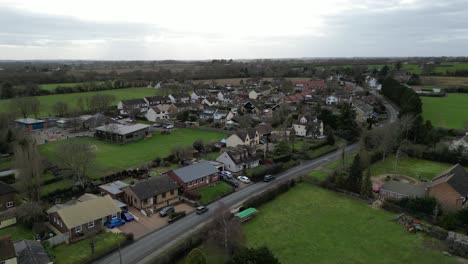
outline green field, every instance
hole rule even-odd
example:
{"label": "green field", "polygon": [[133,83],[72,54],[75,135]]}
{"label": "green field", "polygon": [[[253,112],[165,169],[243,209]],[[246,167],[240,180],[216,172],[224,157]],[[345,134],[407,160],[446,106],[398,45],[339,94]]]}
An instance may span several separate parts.
{"label": "green field", "polygon": [[[431,180],[438,175],[444,171],[455,165],[456,164],[443,163],[426,160],[407,157],[399,158],[397,169],[397,174],[408,176],[417,179],[420,177],[427,180]],[[371,165],[371,173],[374,177],[376,175],[387,174],[393,174],[395,170],[394,169],[395,156],[388,156],[383,163],[381,160]]]}
{"label": "green field", "polygon": [[[119,89],[91,92],[80,93],[60,94],[41,96],[37,96],[40,102],[40,116],[42,117],[49,116],[53,115],[52,110],[53,105],[57,102],[61,101],[62,102],[68,103],[70,110],[77,110],[77,101],[79,97],[84,97],[82,98],[90,97],[96,94],[112,94],[116,98],[113,103],[115,105],[120,101],[124,99],[142,98],[146,96],[151,96],[156,95],[159,90],[152,89],[148,88],[129,88],[125,89]],[[11,99],[0,100],[0,111],[8,111],[10,107],[10,103]]]}
{"label": "green field", "polygon": [[282,263],[370,263],[455,263],[455,258],[444,256],[440,251],[440,242],[425,237],[421,234],[409,234],[405,228],[389,220],[395,217],[393,213],[371,208],[366,203],[345,197],[335,193],[303,183],[277,198],[272,202],[258,208],[259,213],[244,226],[248,245],[255,247],[266,245]]}
{"label": "green field", "polygon": [[14,240],[21,240],[25,239],[29,240],[34,239],[34,236],[32,230],[28,227],[22,224],[17,223],[16,225],[0,229],[0,237],[9,236]]}
{"label": "green field", "polygon": [[200,204],[205,205],[210,203],[232,192],[233,192],[233,188],[231,186],[224,182],[220,182],[220,183],[213,186],[206,186],[198,189],[195,191],[201,195],[201,199],[199,201]]}
{"label": "green field", "polygon": [[[225,134],[188,129],[178,129],[173,131],[170,135],[162,135],[158,134],[149,139],[141,140],[136,142],[124,144],[118,144],[99,140],[92,138],[80,138],[66,139],[71,140],[85,142],[96,146],[96,159],[89,172],[91,178],[97,178],[151,161],[157,157],[164,157],[168,156],[173,148],[179,146],[191,146],[196,139],[201,139],[205,142],[217,141],[227,136]],[[58,146],[65,141],[61,140],[42,145],[38,148],[43,156],[52,161],[56,161],[55,151]]]}
{"label": "green field", "polygon": [[456,77],[436,76],[422,76],[421,79],[422,83],[422,87],[427,88],[443,88],[464,86],[468,86],[468,77]]}
{"label": "green field", "polygon": [[461,129],[465,128],[468,122],[468,94],[455,94],[451,93],[444,97],[421,97],[423,105],[423,118],[431,121],[434,126],[450,128]]}
{"label": "green field", "polygon": [[[91,251],[90,243],[89,239],[86,239],[69,245],[67,244],[62,244],[52,248],[48,249],[49,255],[53,257],[54,263],[59,263],[76,264],[88,262],[92,256]],[[123,243],[126,239],[124,234],[115,234],[108,232],[102,233],[95,236],[95,252],[94,257],[98,256],[114,248],[118,247],[119,243]]]}

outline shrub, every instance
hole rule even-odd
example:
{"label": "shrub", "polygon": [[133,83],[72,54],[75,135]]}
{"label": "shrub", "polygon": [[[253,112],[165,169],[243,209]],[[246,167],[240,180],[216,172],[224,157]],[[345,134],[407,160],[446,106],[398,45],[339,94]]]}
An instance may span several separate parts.
{"label": "shrub", "polygon": [[186,190],[188,191],[185,191],[184,195],[188,198],[192,200],[193,200],[197,201],[201,199],[201,195],[198,193],[190,190]]}
{"label": "shrub", "polygon": [[411,213],[416,214],[432,215],[436,206],[437,206],[437,202],[435,198],[431,197],[421,197],[411,198],[405,197],[405,198],[395,201],[395,204],[407,210]]}

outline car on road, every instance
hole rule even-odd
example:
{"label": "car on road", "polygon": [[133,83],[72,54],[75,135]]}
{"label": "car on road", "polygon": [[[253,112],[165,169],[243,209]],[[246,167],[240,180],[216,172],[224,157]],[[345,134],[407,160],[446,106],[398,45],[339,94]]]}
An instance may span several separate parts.
{"label": "car on road", "polygon": [[248,177],[244,176],[241,176],[237,177],[238,180],[244,183],[250,183],[250,179]]}
{"label": "car on road", "polygon": [[106,227],[111,228],[111,229],[117,227],[121,226],[121,225],[125,224],[125,220],[116,218],[111,220],[107,223]]}
{"label": "car on road", "polygon": [[127,211],[122,211],[121,214],[122,220],[123,218],[126,222],[130,222],[134,220],[135,220],[135,219],[132,214],[131,214]]}
{"label": "car on road", "polygon": [[167,216],[169,213],[174,212],[175,212],[175,210],[173,206],[167,206],[169,207],[164,207],[159,213],[160,216],[163,217]]}
{"label": "car on road", "polygon": [[270,182],[270,181],[275,179],[275,176],[271,175],[265,175],[263,181],[266,182]]}
{"label": "car on road", "polygon": [[208,210],[208,208],[204,206],[200,206],[196,208],[196,214],[200,214],[199,215],[207,212]]}

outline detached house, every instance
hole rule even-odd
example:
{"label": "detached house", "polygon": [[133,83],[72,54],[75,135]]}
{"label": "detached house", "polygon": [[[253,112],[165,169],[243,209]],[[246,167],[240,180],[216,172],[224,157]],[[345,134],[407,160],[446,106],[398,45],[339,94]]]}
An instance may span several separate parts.
{"label": "detached house", "polygon": [[246,169],[254,168],[258,166],[260,158],[257,156],[256,149],[252,147],[248,146],[236,146],[238,147],[224,149],[223,153],[215,160],[224,164],[224,168],[230,171],[235,173],[240,172]]}
{"label": "detached house", "polygon": [[138,112],[145,112],[147,111],[149,106],[146,100],[144,99],[127,99],[129,100],[125,100],[118,102],[117,107],[121,114],[126,115],[133,112],[133,113]]}
{"label": "detached house", "polygon": [[213,120],[216,122],[225,122],[231,120],[234,116],[234,114],[230,111],[219,110],[215,112],[213,116]]}
{"label": "detached house", "polygon": [[169,97],[172,103],[189,103],[191,99],[190,95],[186,94],[176,94],[172,95],[172,93]]}
{"label": "detached house", "polygon": [[66,204],[57,204],[47,210],[49,221],[50,224],[62,233],[67,233],[71,241],[90,233],[97,233],[101,231],[106,223],[115,218],[120,218],[120,214],[121,210],[110,196],[107,195],[103,197],[87,194],[86,199],[71,201]]}
{"label": "detached house", "polygon": [[226,146],[229,147],[235,147],[239,145],[255,146],[259,144],[260,144],[260,137],[258,131],[254,128],[250,128],[246,130],[240,130],[234,134],[233,134],[227,138],[226,142]]}
{"label": "detached house", "polygon": [[207,93],[203,91],[199,91],[195,92],[192,92],[192,94],[190,96],[191,101],[194,102],[200,100],[206,99],[209,96],[208,93]]}
{"label": "detached house", "polygon": [[173,114],[177,113],[177,108],[175,105],[171,104],[161,104],[150,108],[145,115],[146,119],[149,121],[156,122],[154,121],[161,120],[170,119]]}
{"label": "detached house", "polygon": [[433,179],[430,183],[428,189],[428,195],[436,198],[439,203],[444,211],[454,211],[462,209],[468,207],[468,174],[460,164],[457,164]]}
{"label": "detached house", "polygon": [[14,188],[7,184],[0,181],[0,229],[16,224],[16,215],[15,200],[15,196],[16,192]]}
{"label": "detached house", "polygon": [[193,190],[207,185],[215,182],[219,181],[219,175],[218,177],[219,170],[211,163],[207,161],[203,161],[185,167],[173,170],[166,173],[166,174],[175,181],[185,190]]}
{"label": "detached house", "polygon": [[135,185],[131,185],[123,189],[124,193],[124,201],[128,204],[140,210],[156,210],[177,202],[180,200],[178,192],[179,185],[172,179],[166,175],[165,176],[155,177],[137,182]]}
{"label": "detached house", "polygon": [[324,128],[323,122],[315,117],[307,116],[302,116],[297,120],[293,122],[293,128],[295,132],[296,136],[304,137],[308,137],[323,138]]}
{"label": "detached house", "polygon": [[203,109],[199,116],[200,119],[203,120],[213,119],[215,114],[218,110],[219,109],[211,108],[205,108],[207,109]]}

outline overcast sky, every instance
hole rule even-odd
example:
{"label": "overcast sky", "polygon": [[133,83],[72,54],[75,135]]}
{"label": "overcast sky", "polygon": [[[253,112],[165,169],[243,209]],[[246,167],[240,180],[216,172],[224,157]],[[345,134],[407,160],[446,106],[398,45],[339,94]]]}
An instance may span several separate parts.
{"label": "overcast sky", "polygon": [[243,58],[331,57],[380,56],[468,56],[468,0],[315,0],[238,0],[234,1],[216,0],[6,0],[0,0],[0,59],[80,59],[135,60]]}

